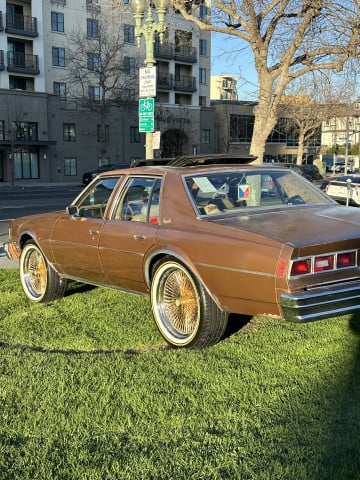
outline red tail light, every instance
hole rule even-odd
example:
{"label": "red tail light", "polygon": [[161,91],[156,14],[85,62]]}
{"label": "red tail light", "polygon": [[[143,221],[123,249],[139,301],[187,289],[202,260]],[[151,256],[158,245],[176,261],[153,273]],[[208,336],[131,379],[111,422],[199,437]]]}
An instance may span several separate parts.
{"label": "red tail light", "polygon": [[308,259],[304,259],[296,261],[293,262],[291,270],[291,275],[295,276],[300,275],[311,273],[311,261],[309,257]]}
{"label": "red tail light", "polygon": [[319,256],[313,256],[292,261],[290,276],[298,276],[328,271],[332,271],[357,266],[357,249],[352,251],[347,251]]}
{"label": "red tail light", "polygon": [[351,252],[347,252],[339,253],[337,256],[337,268],[343,268],[356,265],[356,252],[354,251],[349,251]]}
{"label": "red tail light", "polygon": [[332,270],[334,267],[334,255],[329,255],[327,256],[315,257],[314,262],[314,272],[318,272],[328,270]]}

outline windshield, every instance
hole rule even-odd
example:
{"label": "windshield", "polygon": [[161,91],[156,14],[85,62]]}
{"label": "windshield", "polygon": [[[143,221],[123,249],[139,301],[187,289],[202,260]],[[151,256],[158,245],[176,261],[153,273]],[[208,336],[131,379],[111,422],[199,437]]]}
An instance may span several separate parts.
{"label": "windshield", "polygon": [[273,170],[269,169],[243,170],[235,169],[223,171],[209,172],[196,175],[186,176],[185,182],[193,203],[201,215],[220,213],[225,211],[248,208],[268,207],[322,204],[326,203],[331,204],[335,202],[331,199],[318,188],[291,170]]}

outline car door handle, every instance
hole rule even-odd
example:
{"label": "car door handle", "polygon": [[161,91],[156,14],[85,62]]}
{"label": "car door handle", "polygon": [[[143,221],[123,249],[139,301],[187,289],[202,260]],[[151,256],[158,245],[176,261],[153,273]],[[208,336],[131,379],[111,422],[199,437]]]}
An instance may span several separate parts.
{"label": "car door handle", "polygon": [[99,230],[94,229],[90,229],[89,232],[90,235],[95,235],[99,234]]}
{"label": "car door handle", "polygon": [[134,234],[133,237],[135,240],[144,240],[146,237],[144,235]]}

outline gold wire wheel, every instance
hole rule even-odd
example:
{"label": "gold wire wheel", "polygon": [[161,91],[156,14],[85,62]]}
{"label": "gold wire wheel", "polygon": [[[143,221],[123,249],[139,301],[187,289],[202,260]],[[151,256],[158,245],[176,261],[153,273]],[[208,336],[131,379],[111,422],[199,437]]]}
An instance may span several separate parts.
{"label": "gold wire wheel", "polygon": [[155,319],[160,331],[167,341],[175,345],[181,346],[189,344],[196,335],[199,328],[201,308],[199,291],[195,282],[187,270],[181,265],[175,262],[168,262],[161,265],[155,274],[152,286],[152,305]]}
{"label": "gold wire wheel", "polygon": [[163,299],[163,303],[164,311],[173,325],[178,331],[188,335],[192,333],[197,324],[199,309],[197,294],[196,290],[188,275],[186,275],[181,271],[173,271],[168,276],[164,284]]}
{"label": "gold wire wheel", "polygon": [[29,298],[36,301],[40,301],[46,293],[48,282],[48,274],[46,262],[40,250],[34,244],[25,245],[20,263],[21,280],[26,294]]}
{"label": "gold wire wheel", "polygon": [[39,295],[41,295],[45,292],[47,283],[47,271],[45,262],[41,254],[38,251],[34,250],[30,253],[27,264],[27,274],[32,285],[34,291]]}

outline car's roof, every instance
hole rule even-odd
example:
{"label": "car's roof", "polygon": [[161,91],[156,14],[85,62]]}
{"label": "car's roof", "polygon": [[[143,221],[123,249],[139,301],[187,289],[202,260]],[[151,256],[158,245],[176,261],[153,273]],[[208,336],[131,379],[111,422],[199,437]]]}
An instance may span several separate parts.
{"label": "car's roof", "polygon": [[[232,169],[251,170],[259,170],[264,171],[269,170],[289,170],[285,168],[277,165],[276,166],[268,165],[256,165],[248,164],[244,165],[234,164],[228,164],[226,165],[200,165],[183,167],[166,165],[162,166],[154,165],[134,167],[118,170],[119,173],[126,174],[148,174],[159,175],[170,172],[182,175],[193,175],[197,173],[213,171],[214,172],[218,172]],[[110,176],[117,172],[117,170],[110,171],[102,172],[101,176]]]}

